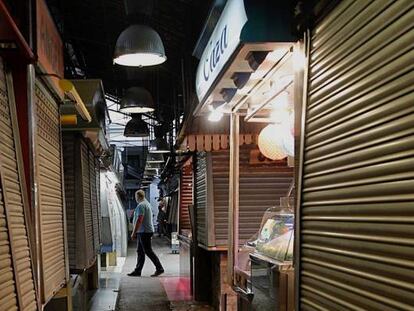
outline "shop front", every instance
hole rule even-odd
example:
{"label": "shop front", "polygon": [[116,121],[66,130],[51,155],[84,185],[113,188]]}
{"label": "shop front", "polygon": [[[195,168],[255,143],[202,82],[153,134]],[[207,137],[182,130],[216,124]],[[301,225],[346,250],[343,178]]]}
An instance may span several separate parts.
{"label": "shop front", "polygon": [[295,135],[299,134],[295,126],[296,109],[300,109],[302,94],[301,90],[303,62],[302,45],[291,35],[288,27],[292,14],[288,5],[272,3],[268,1],[260,2],[235,0],[228,1],[213,31],[199,42],[207,42],[201,55],[196,77],[196,87],[199,103],[194,111],[192,122],[188,123],[183,147],[196,153],[193,163],[194,173],[194,218],[196,241],[194,281],[196,298],[202,271],[198,271],[197,263],[201,262],[200,266],[210,265],[212,272],[210,276],[212,287],[203,291],[211,290],[212,304],[222,310],[294,310],[294,271],[293,266],[295,183]]}

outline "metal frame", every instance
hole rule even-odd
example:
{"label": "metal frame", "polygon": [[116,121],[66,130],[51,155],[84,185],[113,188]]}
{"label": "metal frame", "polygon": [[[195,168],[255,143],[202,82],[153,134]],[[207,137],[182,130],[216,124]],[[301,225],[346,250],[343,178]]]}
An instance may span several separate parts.
{"label": "metal frame", "polygon": [[305,133],[306,111],[308,100],[308,81],[309,77],[310,55],[310,40],[311,42],[310,30],[307,30],[304,36],[304,44],[306,61],[304,71],[302,106],[302,108],[300,138],[299,161],[297,184],[296,190],[297,194],[297,198],[295,216],[295,244],[294,248],[295,284],[295,310],[300,310],[300,273],[301,269],[300,260],[301,255],[300,250],[301,241],[300,237],[301,229],[301,214],[302,192],[303,178],[304,156]]}
{"label": "metal frame", "polygon": [[237,255],[239,244],[238,240],[239,238],[239,218],[238,220],[239,212],[239,138],[239,114],[232,112],[230,118],[230,162],[229,185],[229,203],[228,234],[228,250],[227,265],[228,283],[232,286],[234,283],[234,268],[237,264]]}

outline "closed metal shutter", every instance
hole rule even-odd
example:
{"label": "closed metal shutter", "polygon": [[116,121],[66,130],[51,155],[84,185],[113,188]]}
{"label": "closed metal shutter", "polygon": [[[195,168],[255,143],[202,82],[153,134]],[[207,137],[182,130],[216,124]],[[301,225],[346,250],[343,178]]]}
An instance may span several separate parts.
{"label": "closed metal shutter", "polygon": [[[293,179],[293,169],[286,164],[282,166],[268,165],[250,165],[250,151],[256,147],[250,144],[249,146],[240,146],[239,209],[239,241],[242,245],[253,236],[258,231],[265,211],[272,206],[279,205],[280,197],[286,196]],[[230,156],[228,150],[212,152],[212,167],[214,199],[214,214],[215,240],[216,246],[226,246],[228,235],[228,222],[229,178]]]}
{"label": "closed metal shutter", "polygon": [[101,202],[101,195],[100,176],[100,162],[98,158],[96,158],[95,165],[96,165],[95,170],[96,168],[96,191],[97,197],[98,217],[98,237],[99,245],[98,252],[100,252],[102,240],[102,221]]}
{"label": "closed metal shutter", "polygon": [[196,217],[197,239],[200,244],[208,245],[207,236],[207,168],[206,153],[202,152],[203,153],[197,153],[196,159],[195,182],[195,197]]}
{"label": "closed metal shutter", "polygon": [[69,133],[63,133],[62,138],[63,151],[64,169],[65,193],[65,199],[66,217],[67,229],[68,251],[70,269],[76,269],[77,232],[76,227],[82,225],[76,217],[76,193],[80,190],[76,186],[76,174],[75,176],[76,168],[76,141],[75,143],[76,135]]}
{"label": "closed metal shutter", "polygon": [[99,231],[98,202],[96,181],[96,159],[92,151],[89,149],[89,161],[90,183],[90,191],[91,199],[92,217],[93,235],[94,251],[95,255],[99,250],[100,246]]}
{"label": "closed metal shutter", "polygon": [[84,240],[85,242],[85,250],[83,253],[79,253],[78,256],[86,258],[89,266],[94,257],[94,235],[93,220],[91,200],[91,192],[89,162],[89,150],[83,138],[80,142],[81,165],[82,185],[83,211],[85,230]]}
{"label": "closed metal shutter", "polygon": [[23,180],[21,180],[22,170],[21,154],[16,111],[10,73],[5,73],[3,62],[0,57],[0,180],[0,298],[0,305],[2,310],[37,310],[36,298],[32,267],[27,224],[25,217],[25,200],[22,188]]}
{"label": "closed metal shutter", "polygon": [[58,109],[58,105],[38,79],[35,90],[36,96],[35,110],[36,115],[35,152],[38,192],[39,211],[40,247],[41,280],[42,292],[42,303],[47,302],[66,282],[64,223],[63,196],[61,152],[60,121],[60,117]]}
{"label": "closed metal shutter", "polygon": [[189,211],[188,207],[193,204],[193,173],[192,164],[183,167],[181,172],[180,185],[180,218],[179,222],[180,226],[180,230],[188,230],[188,234],[191,229]]}
{"label": "closed metal shutter", "polygon": [[414,72],[414,2],[410,0],[392,1],[357,1],[345,0],[335,7],[312,31],[310,54],[308,101],[306,109],[303,172],[301,193],[299,259],[299,310],[414,310],[414,304]]}

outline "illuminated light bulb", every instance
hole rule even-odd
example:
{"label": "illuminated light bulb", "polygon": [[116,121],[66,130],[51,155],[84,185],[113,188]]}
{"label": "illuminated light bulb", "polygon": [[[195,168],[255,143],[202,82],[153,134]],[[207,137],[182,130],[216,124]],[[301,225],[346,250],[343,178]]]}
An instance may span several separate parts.
{"label": "illuminated light bulb", "polygon": [[115,58],[114,61],[115,63],[120,65],[127,66],[141,67],[157,65],[162,63],[166,61],[166,57],[161,55],[156,54],[142,53],[132,53],[134,54],[129,54],[121,55]]}
{"label": "illuminated light bulb", "polygon": [[264,128],[260,133],[258,139],[258,146],[261,153],[268,158],[274,160],[280,160],[286,157],[286,153],[284,149],[284,144],[283,137],[284,133],[283,126],[276,124],[270,124]]}
{"label": "illuminated light bulb", "polygon": [[215,109],[211,111],[209,115],[208,120],[212,122],[216,122],[220,121],[223,116],[223,112],[219,111],[219,109]]}
{"label": "illuminated light bulb", "polygon": [[271,121],[277,123],[281,123],[288,122],[290,116],[289,105],[289,96],[288,92],[283,92],[278,96],[277,96],[272,104],[271,103],[272,111],[270,117]]}

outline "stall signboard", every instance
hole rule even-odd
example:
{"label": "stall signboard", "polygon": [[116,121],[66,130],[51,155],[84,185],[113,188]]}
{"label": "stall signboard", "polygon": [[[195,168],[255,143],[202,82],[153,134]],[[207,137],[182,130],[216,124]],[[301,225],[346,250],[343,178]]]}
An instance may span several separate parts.
{"label": "stall signboard", "polygon": [[223,68],[229,60],[240,43],[240,36],[243,28],[247,21],[247,16],[243,0],[228,0],[226,5],[209,40],[200,60],[197,71],[196,78],[196,90],[199,101],[202,102],[205,98],[207,93],[218,77]]}
{"label": "stall signboard", "polygon": [[59,86],[58,82],[64,75],[64,67],[63,44],[62,40],[45,2],[45,0],[36,0],[37,22],[37,48],[38,64],[45,75],[50,85],[56,93],[58,95],[63,99],[63,93]]}

